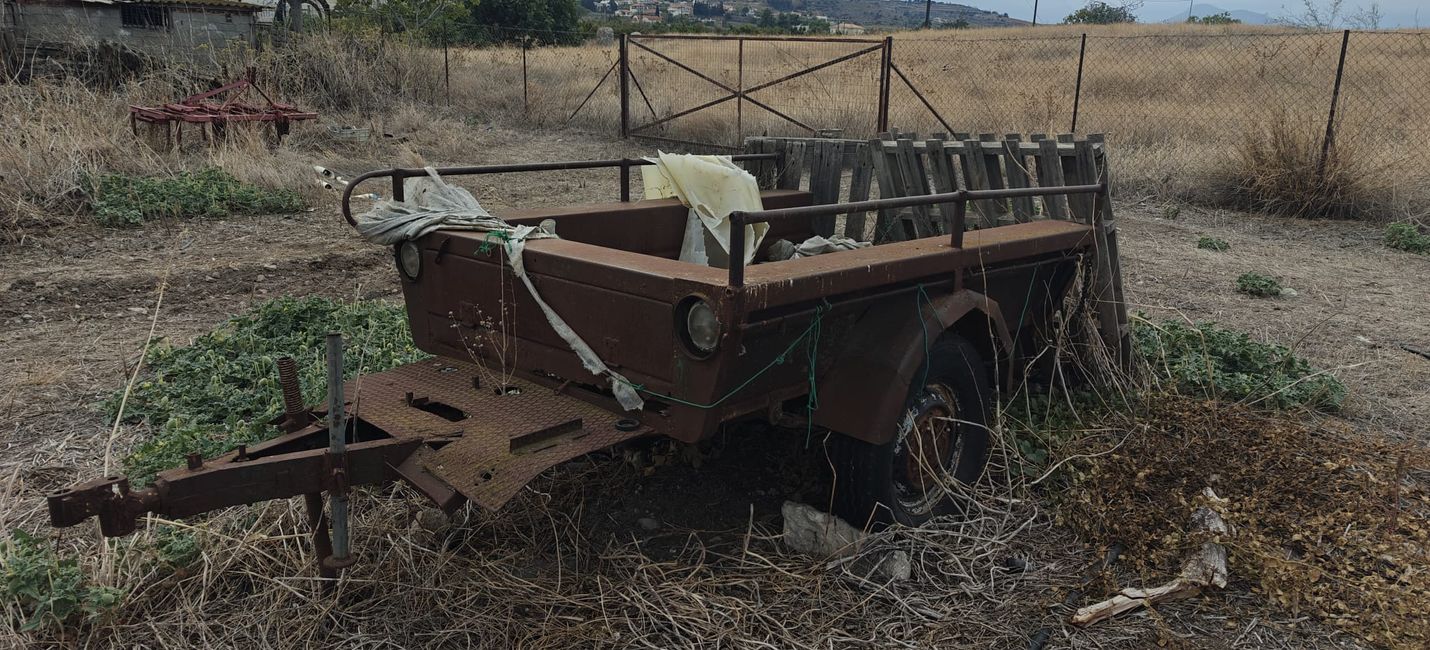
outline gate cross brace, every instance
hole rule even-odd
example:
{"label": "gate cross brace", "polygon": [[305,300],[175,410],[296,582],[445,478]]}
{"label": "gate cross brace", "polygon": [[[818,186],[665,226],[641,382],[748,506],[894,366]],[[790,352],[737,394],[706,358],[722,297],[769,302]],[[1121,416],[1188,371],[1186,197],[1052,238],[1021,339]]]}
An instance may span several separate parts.
{"label": "gate cross brace", "polygon": [[817,71],[860,56],[881,50],[884,46],[881,44],[862,49],[827,61],[822,63],[743,90],[737,90],[687,65],[632,39],[628,42],[724,90],[729,94],[714,100],[631,129],[633,133],[651,128],[689,114],[738,98],[749,102],[812,133],[817,133],[817,130],[787,115],[760,101],[749,96],[749,94]]}

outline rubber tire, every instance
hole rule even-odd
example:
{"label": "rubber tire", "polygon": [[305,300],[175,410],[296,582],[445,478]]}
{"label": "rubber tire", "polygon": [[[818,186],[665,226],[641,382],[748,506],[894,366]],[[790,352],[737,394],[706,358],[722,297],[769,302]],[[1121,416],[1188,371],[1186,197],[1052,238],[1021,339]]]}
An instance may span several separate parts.
{"label": "rubber tire", "polygon": [[905,409],[897,422],[889,423],[895,430],[896,439],[877,445],[836,433],[829,436],[830,456],[835,473],[833,506],[836,514],[855,527],[879,529],[892,524],[918,527],[933,517],[957,512],[955,500],[948,496],[925,512],[912,511],[899,502],[894,477],[898,427],[923,394],[927,383],[940,383],[949,388],[957,407],[957,417],[968,422],[960,425],[961,449],[954,463],[953,478],[967,484],[977,481],[987,463],[989,436],[988,424],[993,394],[986,368],[978,349],[959,335],[945,334],[930,346],[929,359],[915,376],[914,384],[909,387]]}

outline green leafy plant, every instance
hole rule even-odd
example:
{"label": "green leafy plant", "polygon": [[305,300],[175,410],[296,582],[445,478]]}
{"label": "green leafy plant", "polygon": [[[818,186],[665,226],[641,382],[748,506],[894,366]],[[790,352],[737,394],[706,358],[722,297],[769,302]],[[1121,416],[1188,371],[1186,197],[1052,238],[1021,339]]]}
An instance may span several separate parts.
{"label": "green leafy plant", "polygon": [[1197,248],[1219,252],[1224,252],[1229,250],[1230,244],[1225,240],[1208,236],[1201,236],[1197,242]]}
{"label": "green leafy plant", "polygon": [[1239,276],[1236,281],[1237,291],[1256,297],[1274,297],[1282,294],[1283,288],[1275,278],[1260,273],[1250,272]]}
{"label": "green leafy plant", "polygon": [[1283,346],[1254,341],[1245,333],[1221,328],[1210,322],[1191,326],[1173,320],[1156,325],[1139,320],[1133,330],[1135,349],[1159,378],[1173,383],[1178,390],[1218,398],[1246,401],[1279,408],[1304,407],[1328,411],[1337,411],[1347,395],[1344,385],[1332,375],[1319,370]]}
{"label": "green leafy plant", "polygon": [[1176,206],[1166,206],[1163,210],[1163,217],[1169,220],[1176,220],[1180,215],[1180,207]]}
{"label": "green leafy plant", "polygon": [[171,571],[184,569],[196,563],[201,555],[202,550],[197,539],[192,533],[169,526],[162,526],[157,529],[153,547],[156,558],[161,565]]}
{"label": "green leafy plant", "polygon": [[[160,470],[181,465],[187,453],[195,452],[212,457],[242,443],[252,443],[269,437],[275,432],[266,424],[282,411],[281,389],[276,378],[276,358],[286,355],[296,358],[307,403],[320,403],[325,392],[324,336],[330,331],[342,331],[346,337],[345,376],[351,378],[359,372],[379,371],[423,358],[412,342],[404,311],[399,307],[376,302],[343,303],[321,298],[278,298],[235,317],[182,348],[163,344],[152,347],[145,360],[148,374],[133,387],[124,415],[127,421],[148,423],[151,433],[124,462],[131,481],[143,485]],[[107,412],[115,416],[122,395],[118,391],[103,403]]]}
{"label": "green leafy plant", "polygon": [[92,584],[74,559],[62,559],[42,544],[42,540],[17,529],[7,538],[0,541],[0,598],[15,605],[4,608],[25,617],[21,629],[28,631],[50,626],[63,627],[84,619],[100,616],[120,602],[124,594],[121,590]]}
{"label": "green leafy plant", "polygon": [[1408,222],[1396,222],[1387,226],[1384,232],[1384,242],[1386,246],[1394,249],[1421,254],[1430,254],[1430,235],[1423,234],[1415,224]]}
{"label": "green leafy plant", "polygon": [[210,168],[194,173],[183,173],[167,178],[140,178],[114,174],[103,175],[90,180],[89,196],[96,219],[100,224],[113,227],[139,224],[156,218],[205,218],[224,217],[236,214],[266,214],[292,212],[302,209],[304,205],[300,195],[290,190],[266,190],[242,183],[221,169]]}

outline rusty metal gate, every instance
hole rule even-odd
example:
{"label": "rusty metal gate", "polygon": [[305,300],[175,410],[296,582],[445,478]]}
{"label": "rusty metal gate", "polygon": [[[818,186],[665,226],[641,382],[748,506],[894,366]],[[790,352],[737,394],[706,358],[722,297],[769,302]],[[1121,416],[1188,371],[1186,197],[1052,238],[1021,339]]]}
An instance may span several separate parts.
{"label": "rusty metal gate", "polygon": [[[746,135],[838,136],[844,133],[869,134],[887,129],[891,38],[871,39],[820,37],[782,37],[683,35],[631,35],[622,39],[620,58],[621,136],[714,148],[737,148]],[[686,138],[671,137],[667,129],[674,124]]]}

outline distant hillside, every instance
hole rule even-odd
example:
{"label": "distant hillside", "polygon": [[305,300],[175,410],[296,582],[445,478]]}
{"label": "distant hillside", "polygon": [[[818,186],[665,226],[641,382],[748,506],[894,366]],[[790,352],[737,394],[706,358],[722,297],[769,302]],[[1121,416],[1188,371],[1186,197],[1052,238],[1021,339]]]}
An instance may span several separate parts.
{"label": "distant hillside", "polygon": [[[805,13],[828,16],[832,22],[852,22],[865,27],[916,28],[923,24],[925,12],[925,2],[921,0],[910,1],[892,0],[777,0],[756,3],[768,6],[777,11],[799,11]],[[1011,18],[1005,14],[986,11],[971,6],[934,1],[931,14],[934,22],[952,23],[961,19],[974,27],[1023,25],[1027,22]]]}
{"label": "distant hillside", "polygon": [[[1244,24],[1255,25],[1273,24],[1275,20],[1268,15],[1253,11],[1245,10],[1228,10],[1211,4],[1193,4],[1191,11],[1193,16],[1202,17],[1228,12],[1231,18],[1239,20]],[[1187,18],[1187,10],[1181,10],[1161,20],[1149,20],[1146,22],[1177,23],[1185,22]]]}

